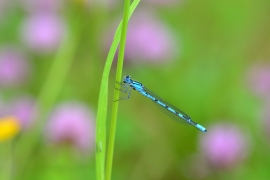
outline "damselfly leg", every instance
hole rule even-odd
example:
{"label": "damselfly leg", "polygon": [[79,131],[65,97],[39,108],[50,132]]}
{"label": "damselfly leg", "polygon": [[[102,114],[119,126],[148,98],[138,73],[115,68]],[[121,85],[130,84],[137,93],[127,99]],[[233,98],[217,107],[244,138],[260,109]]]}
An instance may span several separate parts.
{"label": "damselfly leg", "polygon": [[115,87],[115,89],[116,89],[125,94],[127,93],[127,96],[125,97],[121,97],[117,100],[114,100],[114,102],[121,100],[126,100],[130,98],[131,90],[133,89],[128,85],[130,84],[126,84],[117,82],[116,83],[120,84],[121,88],[120,86],[120,89],[119,89]]}
{"label": "damselfly leg", "polygon": [[120,88],[117,88],[115,85],[115,89],[118,90],[123,93],[126,93],[129,87],[129,85],[127,84],[121,83],[123,82],[120,83],[116,81],[116,83],[120,85]]}

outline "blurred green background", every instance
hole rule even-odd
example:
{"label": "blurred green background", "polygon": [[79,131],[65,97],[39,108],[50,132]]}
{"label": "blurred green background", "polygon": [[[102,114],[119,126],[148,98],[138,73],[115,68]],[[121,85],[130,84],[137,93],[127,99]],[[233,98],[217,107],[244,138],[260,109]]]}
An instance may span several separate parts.
{"label": "blurred green background", "polygon": [[[173,1],[163,1],[145,0],[140,3],[134,13],[129,26],[123,75],[129,75],[166,100],[185,112],[196,122],[207,128],[208,133],[202,133],[193,127],[182,125],[173,121],[150,101],[134,91],[128,101],[120,101],[112,175],[112,179],[146,180],[225,179],[268,179],[270,175],[269,169],[270,165],[269,145],[270,119],[269,107],[270,93],[270,36],[270,2],[262,0],[215,1],[211,0],[197,1],[189,0]],[[113,34],[121,19],[124,2],[117,0],[111,1],[71,0],[67,1],[25,0],[1,0],[0,5],[0,118],[10,115],[16,116],[22,127],[20,134],[11,140],[3,140],[0,144],[1,179],[21,179],[52,180],[95,179],[94,128],[101,76]],[[19,115],[14,112],[13,102],[27,95],[39,107],[37,116],[22,103]],[[109,105],[109,117],[113,99],[115,68],[115,63],[110,74]]]}

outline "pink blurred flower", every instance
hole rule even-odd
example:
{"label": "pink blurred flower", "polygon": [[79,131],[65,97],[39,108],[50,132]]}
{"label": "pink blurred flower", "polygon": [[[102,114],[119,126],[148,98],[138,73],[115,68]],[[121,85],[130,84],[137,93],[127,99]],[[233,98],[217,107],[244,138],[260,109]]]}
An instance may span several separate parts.
{"label": "pink blurred flower", "polygon": [[209,128],[209,132],[202,136],[200,142],[200,146],[203,154],[210,166],[216,168],[220,168],[225,169],[233,167],[243,160],[246,157],[249,150],[248,147],[248,138],[239,128],[234,125],[230,124],[219,124]]}
{"label": "pink blurred flower", "polygon": [[34,124],[35,119],[37,118],[38,110],[36,103],[34,98],[28,96],[24,96],[13,100],[10,102],[6,102],[2,101],[0,104],[0,117],[10,116],[15,117],[19,120],[20,126],[23,129],[21,130],[26,130],[32,127]]}
{"label": "pink blurred flower", "polygon": [[[173,34],[166,25],[161,22],[155,18],[152,14],[140,11],[132,17],[129,26],[127,34],[126,46],[125,55],[126,60],[129,60],[135,62],[141,61],[156,62],[167,61],[171,59],[172,57],[176,55],[176,48],[179,52],[180,47],[176,45],[174,40],[175,38]],[[112,33],[108,36],[112,37]]]}
{"label": "pink blurred flower", "polygon": [[261,64],[263,65],[257,65],[253,66],[249,72],[248,76],[249,84],[251,90],[258,95],[265,97],[270,96],[270,65],[264,64],[266,65]]}
{"label": "pink blurred flower", "polygon": [[28,129],[33,126],[34,122],[36,119],[38,114],[38,110],[35,99],[34,99],[30,97],[22,97],[12,101],[9,107],[10,115],[13,115],[18,118],[22,128],[24,129]]}
{"label": "pink blurred flower", "polygon": [[27,11],[31,13],[42,12],[54,12],[60,10],[63,5],[63,0],[30,0],[19,0],[21,4],[26,10]]}
{"label": "pink blurred flower", "polygon": [[173,37],[172,33],[167,27],[152,16],[146,13],[142,13],[134,16],[131,20],[129,26],[129,30],[127,34],[126,55],[127,59],[136,60],[136,59],[140,60],[155,61],[165,61],[169,59],[176,54],[174,51],[176,47]]}
{"label": "pink blurred flower", "polygon": [[94,129],[95,129],[94,124],[94,117],[92,113],[89,108],[85,105],[80,103],[76,103],[68,102],[69,103],[64,103],[55,108],[50,117],[48,123],[45,133],[48,140],[54,143],[63,143],[68,142],[76,148],[80,150],[87,151],[94,147],[94,138],[95,134]]}
{"label": "pink blurred flower", "polygon": [[66,32],[66,27],[63,20],[59,17],[53,14],[46,14],[43,13],[39,14],[34,14],[32,15],[27,19],[25,21],[22,28],[22,36],[23,40],[28,47],[38,52],[45,53],[49,53],[55,51],[59,46],[63,40],[65,36]]}
{"label": "pink blurred flower", "polygon": [[30,65],[23,54],[18,50],[14,48],[8,47],[0,49],[0,86],[5,87],[10,87],[22,84],[26,80],[29,75]]}

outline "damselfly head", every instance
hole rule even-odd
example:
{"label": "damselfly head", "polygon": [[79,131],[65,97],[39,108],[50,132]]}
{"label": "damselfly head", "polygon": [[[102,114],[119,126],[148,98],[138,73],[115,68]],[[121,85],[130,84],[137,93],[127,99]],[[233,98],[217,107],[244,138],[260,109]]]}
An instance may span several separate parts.
{"label": "damselfly head", "polygon": [[123,83],[131,82],[129,81],[131,80],[129,75],[126,75],[123,79]]}

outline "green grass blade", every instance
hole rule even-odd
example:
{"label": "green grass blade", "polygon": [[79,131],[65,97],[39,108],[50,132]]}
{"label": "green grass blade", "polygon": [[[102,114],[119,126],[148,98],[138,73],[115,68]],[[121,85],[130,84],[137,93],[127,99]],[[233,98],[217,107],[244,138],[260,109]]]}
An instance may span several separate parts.
{"label": "green grass blade", "polygon": [[[108,85],[110,69],[114,58],[115,53],[117,49],[120,39],[121,32],[122,26],[122,22],[121,22],[118,27],[116,32],[110,49],[107,57],[102,77],[99,97],[97,114],[96,127],[96,174],[97,180],[104,180],[105,164],[106,142],[106,119],[107,115],[108,93]],[[129,19],[140,1],[141,0],[134,0],[130,7],[130,9],[128,15],[128,19]],[[120,68],[120,69],[122,73],[122,68]],[[117,75],[120,77],[121,80],[121,76]],[[111,153],[114,151],[110,151]],[[118,96],[119,98],[119,93]],[[111,135],[110,138],[111,140]]]}
{"label": "green grass blade", "polygon": [[[141,0],[135,0],[131,6],[130,11],[132,12],[129,12],[129,6],[130,2],[131,1],[127,0],[125,2],[124,14],[122,32],[121,37],[121,41],[119,51],[118,61],[116,75],[116,82],[121,82],[123,65],[124,58],[124,54],[126,39],[127,30],[128,20],[140,1]],[[114,147],[115,135],[117,118],[118,106],[118,102],[120,101],[113,102],[112,113],[110,128],[110,131],[108,145],[107,157],[106,168],[106,180],[110,180],[111,178],[112,167],[113,157]],[[119,98],[119,91],[115,89],[114,94],[114,100],[120,99]]]}

